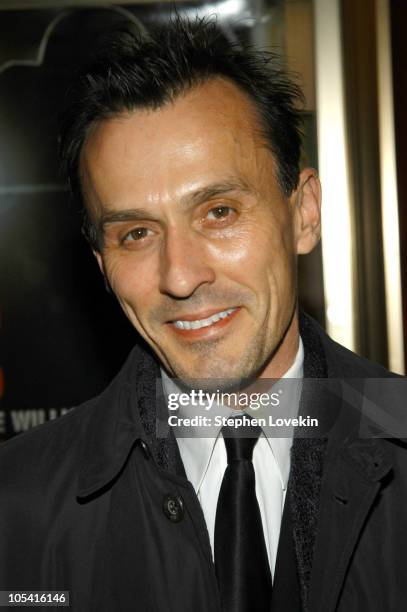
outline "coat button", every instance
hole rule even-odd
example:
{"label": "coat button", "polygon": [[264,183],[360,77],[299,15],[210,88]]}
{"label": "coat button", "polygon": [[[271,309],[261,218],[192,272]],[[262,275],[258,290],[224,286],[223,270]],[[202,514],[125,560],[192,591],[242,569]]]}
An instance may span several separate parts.
{"label": "coat button", "polygon": [[168,519],[172,522],[176,523],[181,521],[184,516],[184,504],[181,496],[168,494],[164,497],[163,504],[163,509],[164,513]]}
{"label": "coat button", "polygon": [[146,459],[149,459],[150,457],[150,452],[148,447],[144,440],[140,439],[139,444],[141,448]]}

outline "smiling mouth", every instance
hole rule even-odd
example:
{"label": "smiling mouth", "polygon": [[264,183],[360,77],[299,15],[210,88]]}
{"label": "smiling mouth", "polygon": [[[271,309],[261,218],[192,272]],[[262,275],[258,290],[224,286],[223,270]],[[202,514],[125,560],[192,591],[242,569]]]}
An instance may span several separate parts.
{"label": "smiling mouth", "polygon": [[236,308],[230,308],[225,310],[217,312],[213,314],[208,317],[200,319],[194,319],[190,318],[171,321],[172,325],[179,330],[195,330],[203,328],[209,327],[219,322],[220,320],[227,319],[238,309]]}

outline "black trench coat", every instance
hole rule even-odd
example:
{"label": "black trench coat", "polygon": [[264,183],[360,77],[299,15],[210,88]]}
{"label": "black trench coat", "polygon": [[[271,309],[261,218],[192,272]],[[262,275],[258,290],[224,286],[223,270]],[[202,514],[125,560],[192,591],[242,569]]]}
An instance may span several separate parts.
{"label": "black trench coat", "polygon": [[[200,505],[191,484],[186,480],[175,437],[156,438],[156,420],[164,406],[155,400],[155,386],[160,367],[146,349],[136,348],[106,392],[63,416],[5,443],[0,450],[0,590],[70,590],[71,610],[107,612],[129,611],[154,612],[220,612],[220,604],[207,530]],[[291,544],[295,553],[300,609],[312,612],[403,612],[407,603],[407,451],[402,439],[358,439],[360,415],[341,398],[336,401],[318,390],[311,403],[302,397],[302,412],[319,414],[327,433],[326,438],[294,439],[287,502],[292,518]],[[305,376],[323,378],[350,377],[389,377],[389,372],[360,358],[331,341],[314,321],[302,314],[301,331],[305,349]],[[296,612],[297,605],[290,603],[291,582],[283,567],[275,586],[274,611]]]}

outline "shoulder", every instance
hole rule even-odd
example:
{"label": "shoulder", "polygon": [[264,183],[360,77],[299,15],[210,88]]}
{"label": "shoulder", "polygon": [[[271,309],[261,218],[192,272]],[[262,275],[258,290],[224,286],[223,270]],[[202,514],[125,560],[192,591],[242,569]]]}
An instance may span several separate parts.
{"label": "shoulder", "polygon": [[117,422],[120,416],[121,399],[125,388],[129,385],[133,363],[138,357],[138,352],[133,350],[116,376],[101,394],[73,408],[69,412],[58,418],[27,431],[0,445],[0,488],[9,492],[25,490],[28,495],[38,496],[40,492],[60,490],[65,485],[69,490],[76,485],[81,472],[89,458],[87,449],[92,448],[95,462],[99,463],[101,454],[107,449],[111,449],[115,436]]}
{"label": "shoulder", "polygon": [[329,371],[333,376],[348,378],[379,378],[398,377],[396,373],[391,372],[382,365],[367,359],[346,348],[346,347],[333,340],[317,322],[308,315],[301,313],[301,325],[302,329],[308,336],[311,334],[319,340],[322,346]]}
{"label": "shoulder", "polygon": [[[76,498],[77,481],[83,450],[83,432],[92,409],[95,405],[95,399],[85,404],[78,406],[65,415],[18,435],[0,446],[0,536],[5,546],[9,546],[19,533],[25,540],[25,544],[32,542],[32,548],[41,547],[38,538],[44,537],[58,506],[70,506]],[[0,554],[0,566],[2,558]]]}
{"label": "shoulder", "polygon": [[50,476],[57,466],[71,462],[80,454],[80,446],[81,434],[85,430],[89,418],[97,403],[97,397],[71,409],[67,414],[44,424],[40,425],[9,440],[0,445],[0,486],[4,487],[7,483],[17,485],[17,481],[33,482],[37,480],[39,475],[45,469]]}
{"label": "shoulder", "polygon": [[[97,435],[95,429],[100,421],[101,411],[106,417],[113,412],[119,391],[128,378],[128,372],[132,363],[138,356],[137,350],[133,349],[121,369],[103,392],[99,395],[71,409],[64,415],[40,425],[13,438],[0,445],[0,480],[6,468],[12,464],[16,467],[16,462],[34,470],[41,463],[48,464],[50,472],[58,459],[65,460],[75,457],[81,450],[89,436]],[[100,408],[101,404],[105,405],[104,410]],[[109,422],[105,427],[111,427]]]}
{"label": "shoulder", "polygon": [[[326,377],[330,380],[326,388],[329,392],[331,416],[328,420],[331,424],[335,422],[333,440],[350,440],[360,437],[364,438],[363,445],[376,438],[381,439],[388,438],[391,442],[392,453],[400,450],[405,457],[407,433],[407,427],[404,416],[407,393],[406,378],[390,371],[381,365],[358,355],[331,339],[319,324],[305,314],[306,334],[311,334],[315,344],[319,345],[326,363]],[[336,441],[331,448],[336,449]]]}
{"label": "shoulder", "polygon": [[339,361],[345,377],[376,378],[398,377],[398,375],[388,370],[382,365],[367,359],[355,353],[333,340],[327,335],[327,351]]}

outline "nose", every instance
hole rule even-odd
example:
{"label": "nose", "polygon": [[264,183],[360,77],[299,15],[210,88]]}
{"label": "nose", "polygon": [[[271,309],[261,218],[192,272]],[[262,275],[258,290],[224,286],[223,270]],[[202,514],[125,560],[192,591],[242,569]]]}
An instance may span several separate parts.
{"label": "nose", "polygon": [[186,230],[182,230],[174,228],[168,228],[165,239],[162,245],[160,267],[160,292],[179,299],[186,298],[192,295],[198,287],[206,283],[213,283],[215,279],[215,272],[212,265],[208,263],[208,255],[205,246],[197,236],[186,234]]}

